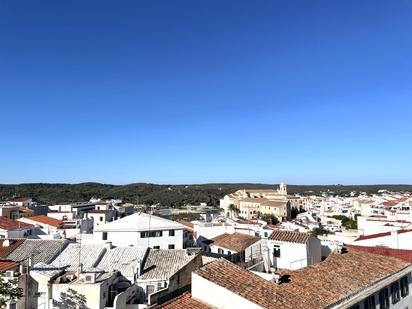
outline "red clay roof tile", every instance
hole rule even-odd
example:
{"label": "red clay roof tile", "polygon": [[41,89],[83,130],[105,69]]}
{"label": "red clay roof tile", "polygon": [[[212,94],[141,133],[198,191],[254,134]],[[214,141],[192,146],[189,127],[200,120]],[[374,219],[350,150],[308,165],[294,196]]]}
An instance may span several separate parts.
{"label": "red clay roof tile", "polygon": [[329,307],[344,299],[350,294],[355,294],[391,275],[411,267],[409,263],[394,258],[373,254],[359,250],[351,249],[347,252],[342,254],[332,253],[325,261],[291,272],[287,282],[277,285],[254,274],[224,259],[209,263],[194,273],[252,302],[265,308],[304,309],[317,309]]}
{"label": "red clay roof tile", "polygon": [[157,308],[174,309],[208,309],[213,308],[208,305],[204,303],[193,298],[192,297],[190,293],[185,293],[160,306]]}
{"label": "red clay roof tile", "polygon": [[5,243],[6,239],[0,239],[0,258],[5,258],[21,245],[25,240],[26,239],[7,239],[7,241],[10,241],[9,245],[5,246]]}
{"label": "red clay roof tile", "polygon": [[60,220],[50,217],[43,215],[40,215],[36,216],[26,217],[27,220],[31,220],[37,222],[41,224],[45,224],[56,227],[60,227],[65,223],[61,220]]}
{"label": "red clay roof tile", "polygon": [[307,233],[292,231],[278,230],[274,230],[269,237],[270,240],[282,241],[286,242],[299,243],[307,243],[307,242],[311,235]]}
{"label": "red clay roof tile", "polygon": [[31,227],[33,225],[22,222],[10,219],[4,216],[0,216],[0,229],[6,230],[9,231],[28,228]]}

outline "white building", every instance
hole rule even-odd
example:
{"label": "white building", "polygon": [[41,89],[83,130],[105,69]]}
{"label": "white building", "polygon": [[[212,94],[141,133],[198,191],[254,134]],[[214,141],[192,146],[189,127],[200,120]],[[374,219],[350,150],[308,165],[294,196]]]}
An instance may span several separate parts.
{"label": "white building", "polygon": [[206,240],[203,248],[205,252],[214,257],[225,257],[234,262],[240,264],[247,263],[258,259],[262,259],[262,242],[261,238],[240,233],[234,233],[232,234],[223,234],[216,237],[210,240]]}
{"label": "white building", "polygon": [[57,232],[58,230],[63,228],[64,222],[61,220],[50,217],[44,215],[41,215],[37,216],[23,217],[17,220],[23,222],[39,227],[38,228],[45,234],[51,234]]}
{"label": "white building", "polygon": [[96,208],[94,203],[86,202],[75,202],[77,203],[65,204],[55,205],[49,206],[49,210],[51,211],[60,212],[70,212],[74,213],[77,218],[83,218],[84,213],[85,213]]}
{"label": "white building", "polygon": [[98,225],[99,226],[103,225],[114,220],[115,216],[115,211],[113,210],[98,210],[94,209],[96,210],[92,210],[87,213],[87,217],[93,219],[93,224],[95,229]]}
{"label": "white building", "polygon": [[[76,306],[76,308],[101,309],[113,307],[118,309],[126,307],[126,301],[132,302],[139,297],[139,291],[137,287],[131,285],[131,283],[118,272],[111,272],[95,271],[91,272],[77,271],[67,271],[62,268],[57,268],[41,263],[35,265],[30,274],[33,279],[37,284],[37,299],[38,303],[37,308],[51,309],[58,308],[70,308],[70,306]],[[120,303],[117,298],[125,292],[130,295]]]}
{"label": "white building", "polygon": [[12,201],[9,203],[18,206],[26,206],[24,207],[32,206],[33,204],[32,198],[23,197],[19,198],[16,198]]}
{"label": "white building", "polygon": [[125,246],[148,247],[156,249],[183,249],[183,232],[185,226],[176,222],[144,213],[136,213],[106,224],[97,226],[94,231],[95,239],[98,241],[110,241],[116,246]]}
{"label": "white building", "polygon": [[382,216],[374,215],[372,216],[358,216],[357,218],[358,232],[358,236],[365,236],[384,232],[388,232],[401,229],[406,228],[411,225],[411,221],[403,220],[398,220],[389,218],[386,216]]}
{"label": "white building", "polygon": [[204,240],[213,238],[217,236],[221,235],[225,233],[231,234],[235,232],[235,228],[234,224],[224,223],[218,223],[198,221],[192,221],[194,234],[196,239],[196,246],[201,247]]}
{"label": "white building", "polygon": [[360,246],[379,246],[391,248],[396,249],[405,249],[412,250],[412,229],[401,229],[393,231],[374,234],[364,236],[360,236],[354,240],[353,245]]}
{"label": "white building", "polygon": [[[247,189],[239,190],[233,193],[224,196],[220,201],[220,206],[223,210],[224,215],[228,217],[232,217],[236,215],[231,209],[232,204],[238,213],[240,210],[240,201],[246,199],[258,199],[276,201],[285,201],[285,205],[289,200],[287,193],[287,188],[286,184],[281,183],[278,189]],[[298,198],[290,197],[290,201],[294,204],[292,206],[298,205],[302,204],[301,203]],[[244,209],[243,217],[248,219],[252,216],[248,213],[246,213]],[[285,218],[289,215],[286,213]],[[269,208],[264,208],[267,210]],[[253,209],[252,212],[253,215]]]}
{"label": "white building", "polygon": [[2,216],[0,216],[0,238],[24,238],[37,233],[38,228],[30,224],[10,219],[6,217]]}
{"label": "white building", "polygon": [[[271,267],[277,268],[294,270],[321,262],[321,243],[319,239],[307,233],[280,230],[276,230],[267,238],[267,245],[266,254],[269,255]],[[264,250],[264,258],[265,256],[265,248]]]}

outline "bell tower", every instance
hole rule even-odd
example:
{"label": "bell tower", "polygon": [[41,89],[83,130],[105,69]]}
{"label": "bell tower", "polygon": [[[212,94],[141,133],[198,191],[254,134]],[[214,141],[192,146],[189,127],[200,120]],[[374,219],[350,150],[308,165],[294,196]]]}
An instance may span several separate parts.
{"label": "bell tower", "polygon": [[280,195],[287,195],[287,185],[283,183],[281,183],[279,187],[279,191]]}

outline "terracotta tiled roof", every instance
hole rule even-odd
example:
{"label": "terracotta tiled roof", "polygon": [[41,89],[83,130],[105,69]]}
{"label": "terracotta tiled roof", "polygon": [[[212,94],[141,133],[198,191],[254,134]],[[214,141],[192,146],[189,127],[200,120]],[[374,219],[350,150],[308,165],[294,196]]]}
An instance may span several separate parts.
{"label": "terracotta tiled roof", "polygon": [[[353,241],[358,241],[377,238],[388,236],[391,235],[391,232],[384,232],[382,233],[378,233],[364,236],[360,236]],[[397,233],[400,234],[410,232],[412,232],[412,229],[401,229],[403,230],[398,230]]]}
{"label": "terracotta tiled roof", "polygon": [[11,242],[8,246],[5,246],[4,243],[7,240],[5,239],[0,239],[0,258],[5,258],[10,254],[26,240],[24,239],[6,239]]}
{"label": "terracotta tiled roof", "polygon": [[213,241],[214,242],[210,245],[212,246],[216,246],[234,251],[239,252],[243,251],[248,247],[260,240],[260,238],[258,237],[240,233],[234,233],[232,234],[223,234],[216,237],[212,239]]}
{"label": "terracotta tiled roof", "polygon": [[5,259],[1,259],[0,257],[0,271],[6,271],[14,269],[19,266],[19,264],[13,261]]}
{"label": "terracotta tiled roof", "polygon": [[27,228],[32,227],[32,225],[22,222],[10,219],[4,216],[0,216],[0,229],[6,230],[8,231]]}
{"label": "terracotta tiled roof", "polygon": [[157,308],[174,309],[194,309],[192,308],[201,309],[208,309],[213,308],[204,303],[192,298],[190,293],[185,293],[160,306]]}
{"label": "terracotta tiled roof", "polygon": [[41,224],[45,224],[56,227],[60,227],[62,226],[64,222],[61,220],[50,217],[43,215],[40,215],[36,216],[26,217],[27,220],[29,220],[37,222]]}
{"label": "terracotta tiled roof", "polygon": [[364,251],[371,253],[389,257],[391,257],[399,259],[409,263],[412,263],[412,250],[400,249],[395,249],[386,247],[378,246],[373,247],[348,245],[348,247],[352,249]]}
{"label": "terracotta tiled roof", "polygon": [[16,198],[12,201],[17,202],[24,202],[28,200],[31,200],[31,198],[23,197],[19,198]]}
{"label": "terracotta tiled roof", "polygon": [[254,303],[264,307],[270,307],[275,298],[277,291],[277,287],[272,283],[224,259],[219,259],[218,261],[212,262],[194,272],[203,278],[216,284]]}
{"label": "terracotta tiled roof", "polygon": [[286,206],[286,205],[288,201],[286,200],[278,200],[280,201],[274,200],[270,200],[266,202],[264,202],[263,201],[262,206],[279,207],[281,207]]}
{"label": "terracotta tiled roof", "polygon": [[210,240],[212,243],[217,241],[221,241],[219,240],[223,239],[229,235],[229,233],[225,233],[220,235],[219,235],[215,237]]}
{"label": "terracotta tiled roof", "polygon": [[265,198],[244,198],[240,200],[240,202],[257,203],[261,204],[260,203],[266,202],[269,200]]}
{"label": "terracotta tiled roof", "polygon": [[183,225],[186,225],[184,226],[191,228],[189,229],[194,229],[194,224],[188,221],[181,219],[183,220],[179,220],[178,222]]}
{"label": "terracotta tiled roof", "polygon": [[252,302],[265,308],[304,309],[317,309],[329,307],[345,299],[350,295],[362,292],[366,288],[389,276],[411,267],[410,264],[395,258],[387,257],[373,254],[359,250],[351,249],[347,252],[342,254],[333,253],[323,262],[291,272],[287,282],[277,285],[258,276],[230,262],[223,259],[210,263],[195,272],[198,275]]}
{"label": "terracotta tiled roof", "polygon": [[292,231],[277,230],[273,231],[269,237],[270,240],[282,241],[286,242],[299,243],[307,243],[308,240],[311,235],[307,233]]}

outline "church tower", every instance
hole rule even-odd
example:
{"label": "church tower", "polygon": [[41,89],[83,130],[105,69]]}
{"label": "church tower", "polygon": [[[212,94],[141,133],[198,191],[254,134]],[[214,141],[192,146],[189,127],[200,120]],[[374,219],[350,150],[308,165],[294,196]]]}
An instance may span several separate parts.
{"label": "church tower", "polygon": [[279,190],[279,194],[281,195],[285,195],[286,197],[287,193],[287,185],[283,183],[281,183],[279,187],[280,188]]}

